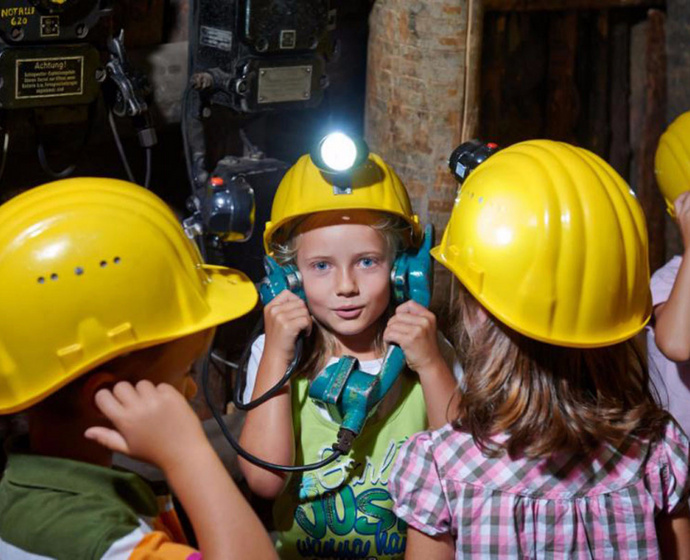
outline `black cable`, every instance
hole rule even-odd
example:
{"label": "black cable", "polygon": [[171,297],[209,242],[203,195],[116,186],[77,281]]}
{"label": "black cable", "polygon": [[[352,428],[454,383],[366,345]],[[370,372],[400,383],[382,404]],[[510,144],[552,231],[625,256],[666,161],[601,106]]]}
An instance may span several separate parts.
{"label": "black cable", "polygon": [[238,368],[238,364],[227,360],[218,354],[216,352],[212,351],[210,357],[217,362],[218,362],[228,367],[236,370]]}
{"label": "black cable", "polygon": [[245,154],[243,155],[253,158],[259,159],[263,157],[263,153],[256,145],[252,143],[244,129],[240,128],[239,133]]}
{"label": "black cable", "polygon": [[[190,14],[188,26],[188,82],[183,95],[181,110],[181,122],[183,146],[188,175],[188,180],[194,197],[196,194],[196,181],[190,147],[188,121],[190,109],[190,97],[193,91],[191,77],[195,71],[194,63],[197,50],[199,28],[198,24],[199,16],[199,0],[189,0],[189,12]],[[194,90],[194,93],[199,93]]]}
{"label": "black cable", "polygon": [[[67,177],[73,173],[76,168],[76,164],[72,164],[60,171],[54,171],[49,163],[41,137],[35,110],[31,114],[32,123],[36,134],[37,146],[37,153],[40,165],[47,174],[56,179],[62,179]],[[85,132],[82,143],[77,152],[77,159],[89,142],[94,126],[96,107],[97,102],[93,102],[88,107],[86,132]]]}
{"label": "black cable", "polygon": [[150,189],[150,185],[152,170],[152,148],[148,146],[145,150],[146,154],[146,168],[144,186],[146,189]]}
{"label": "black cable", "polygon": [[295,344],[295,354],[284,375],[276,384],[258,398],[246,403],[243,402],[243,396],[246,386],[247,367],[253,344],[263,328],[263,317],[261,317],[250,336],[250,342],[245,348],[238,363],[237,372],[237,379],[234,385],[234,391],[231,391],[233,404],[240,410],[246,411],[254,409],[271,398],[287,384],[294,374],[302,356],[303,346],[303,335],[299,336]]}
{"label": "black cable", "polygon": [[72,164],[60,171],[54,171],[47,160],[47,158],[44,147],[42,142],[39,141],[37,153],[40,164],[45,173],[46,173],[53,178],[58,179],[62,179],[71,175],[76,170],[76,164]]}
{"label": "black cable", "polygon": [[117,129],[112,110],[108,110],[108,119],[115,143],[128,178],[132,183],[137,183],[132,172]]}
{"label": "black cable", "polygon": [[202,387],[206,401],[212,414],[226,439],[239,455],[245,459],[265,469],[286,472],[302,472],[319,469],[333,462],[344,453],[339,450],[334,450],[330,456],[320,462],[299,466],[280,465],[271,463],[263,460],[251,454],[242,448],[230,431],[224,421],[222,416],[213,403],[210,394],[210,390],[208,381],[210,365],[210,350],[204,360],[202,368]]}
{"label": "black cable", "polygon": [[[181,108],[181,132],[183,143],[183,150],[184,154],[188,180],[193,199],[197,197],[197,187],[193,168],[192,155],[190,151],[190,146],[188,124],[188,114],[190,110],[189,106],[191,93],[197,91],[192,88],[191,81],[187,86],[184,93]],[[195,241],[205,263],[207,260],[207,253],[205,245],[204,235],[195,236]],[[203,130],[199,132],[203,137]]]}
{"label": "black cable", "polygon": [[189,82],[184,92],[181,109],[181,131],[183,143],[183,148],[187,172],[189,184],[193,195],[196,195],[196,184],[193,171],[193,167],[189,144],[188,131],[188,116],[190,95],[192,91],[192,86]]}

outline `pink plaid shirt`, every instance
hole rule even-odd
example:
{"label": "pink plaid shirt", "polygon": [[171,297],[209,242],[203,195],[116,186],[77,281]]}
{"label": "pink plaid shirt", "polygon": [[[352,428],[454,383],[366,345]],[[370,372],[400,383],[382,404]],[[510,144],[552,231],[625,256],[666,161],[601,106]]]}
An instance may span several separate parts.
{"label": "pink plaid shirt", "polygon": [[389,482],[389,489],[396,503],[396,514],[417,530],[432,536],[450,532],[456,543],[455,559],[498,558],[659,559],[655,519],[658,515],[673,513],[686,503],[690,489],[689,464],[690,445],[687,437],[675,423],[669,422],[663,438],[655,444],[633,438],[617,449],[605,444],[585,460],[562,454],[539,460],[511,459],[506,455],[493,459],[485,457],[469,435],[448,425],[434,432],[424,432],[409,439],[401,449]]}

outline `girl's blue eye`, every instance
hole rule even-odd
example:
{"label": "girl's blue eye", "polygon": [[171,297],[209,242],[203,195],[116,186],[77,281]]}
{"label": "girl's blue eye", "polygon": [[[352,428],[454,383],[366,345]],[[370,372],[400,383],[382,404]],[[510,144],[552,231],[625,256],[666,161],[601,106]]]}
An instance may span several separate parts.
{"label": "girl's blue eye", "polygon": [[320,261],[318,262],[317,262],[312,265],[315,270],[320,271],[324,271],[328,269],[329,265],[330,264],[324,261]]}
{"label": "girl's blue eye", "polygon": [[365,268],[369,268],[377,264],[377,260],[373,258],[369,257],[365,257],[360,260],[361,265]]}

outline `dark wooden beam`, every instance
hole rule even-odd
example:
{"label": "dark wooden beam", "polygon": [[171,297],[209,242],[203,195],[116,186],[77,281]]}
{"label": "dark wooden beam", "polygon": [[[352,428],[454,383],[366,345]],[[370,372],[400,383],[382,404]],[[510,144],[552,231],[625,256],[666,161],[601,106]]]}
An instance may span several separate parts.
{"label": "dark wooden beam", "polygon": [[578,10],[602,10],[614,8],[637,7],[663,7],[665,4],[664,0],[485,0],[484,5],[485,11],[555,11]]}
{"label": "dark wooden beam", "polygon": [[690,0],[668,0],[667,5],[666,35],[668,100],[666,117],[668,124],[682,113],[690,110]]}
{"label": "dark wooden beam", "polygon": [[486,19],[485,28],[485,35],[482,56],[483,60],[482,69],[482,86],[483,90],[481,110],[483,115],[479,132],[482,137],[497,142],[503,142],[501,135],[500,125],[502,121],[502,93],[506,66],[505,61],[507,31],[506,32],[507,14],[494,14]]}
{"label": "dark wooden beam", "polygon": [[611,134],[610,139],[609,162],[624,179],[629,180],[631,151],[630,144],[630,123],[629,119],[630,103],[630,23],[618,14],[612,23],[611,40],[611,56],[610,115],[610,124]]}
{"label": "dark wooden beam", "polygon": [[[639,134],[638,141],[634,147],[635,153],[635,167],[633,171],[639,199],[646,216],[650,242],[650,265],[652,272],[662,266],[665,261],[665,205],[656,184],[654,174],[654,157],[659,139],[665,127],[666,97],[666,55],[665,46],[664,13],[658,10],[650,10],[645,24],[644,53],[638,53],[633,50],[632,55],[643,54],[645,72],[643,105],[637,119],[639,126]],[[634,105],[631,117],[640,108]]]}
{"label": "dark wooden beam", "polygon": [[[667,0],[666,39],[667,65],[667,97],[666,124],[672,122],[676,117],[690,109],[690,54],[690,0]],[[681,253],[684,249],[677,225],[667,217],[666,251],[668,256]]]}
{"label": "dark wooden beam", "polygon": [[588,98],[588,119],[587,144],[588,148],[605,159],[609,160],[609,137],[610,133],[609,116],[610,77],[609,56],[611,43],[609,33],[610,27],[608,10],[602,10],[595,14],[596,26],[591,26],[589,35],[589,54],[591,77],[591,87],[586,94]]}
{"label": "dark wooden beam", "polygon": [[577,143],[575,129],[579,114],[578,108],[579,104],[577,90],[575,82],[575,60],[577,48],[577,12],[573,11],[555,13],[550,15],[548,75],[547,82],[546,137],[555,140]]}

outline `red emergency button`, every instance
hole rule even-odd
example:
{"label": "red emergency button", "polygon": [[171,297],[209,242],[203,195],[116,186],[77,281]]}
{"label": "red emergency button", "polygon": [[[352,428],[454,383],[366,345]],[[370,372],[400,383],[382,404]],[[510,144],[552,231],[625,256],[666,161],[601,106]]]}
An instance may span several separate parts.
{"label": "red emergency button", "polygon": [[223,178],[217,176],[213,176],[210,181],[212,186],[217,187],[223,186],[224,182]]}

